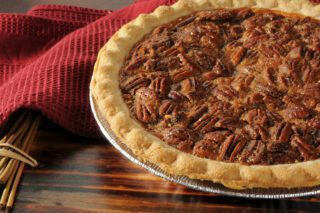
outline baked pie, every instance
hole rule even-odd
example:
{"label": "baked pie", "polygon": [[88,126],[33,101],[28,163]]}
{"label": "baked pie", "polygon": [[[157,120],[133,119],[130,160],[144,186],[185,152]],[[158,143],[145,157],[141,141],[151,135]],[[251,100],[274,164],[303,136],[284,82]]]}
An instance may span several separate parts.
{"label": "baked pie", "polygon": [[170,175],[182,175],[192,178],[217,182],[231,188],[239,189],[258,187],[293,187],[312,186],[320,184],[320,13],[320,6],[313,5],[306,0],[286,1],[264,1],[260,0],[242,1],[226,1],[210,0],[196,1],[182,0],[170,7],[162,6],[149,15],[141,15],[135,20],[124,26],[113,36],[99,53],[91,85],[91,90],[99,109],[121,141],[127,145],[139,159],[154,163]]}

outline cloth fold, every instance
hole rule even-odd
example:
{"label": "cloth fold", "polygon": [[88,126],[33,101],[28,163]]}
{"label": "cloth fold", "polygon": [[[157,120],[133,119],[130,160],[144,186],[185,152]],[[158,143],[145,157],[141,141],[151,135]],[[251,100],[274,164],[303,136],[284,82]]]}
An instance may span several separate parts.
{"label": "cloth fold", "polygon": [[[136,0],[131,6],[115,11],[90,9],[72,6],[52,5],[40,5],[33,8],[25,14],[0,14],[0,125],[4,123],[12,113],[21,108],[33,109],[41,111],[43,115],[64,128],[79,135],[96,137],[100,135],[89,106],[89,85],[95,61],[99,50],[107,41],[121,26],[142,13],[149,13],[159,6],[172,4],[176,0]],[[313,2],[320,2],[320,0],[313,0]]]}

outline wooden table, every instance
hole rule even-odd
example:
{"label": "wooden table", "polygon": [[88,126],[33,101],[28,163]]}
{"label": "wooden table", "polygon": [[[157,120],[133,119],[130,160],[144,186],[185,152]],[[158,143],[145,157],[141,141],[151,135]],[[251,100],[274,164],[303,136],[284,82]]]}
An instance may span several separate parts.
{"label": "wooden table", "polygon": [[150,173],[129,161],[116,150],[104,139],[98,139],[82,138],[69,133],[45,120],[40,130],[36,141],[30,154],[40,161],[41,165],[36,168],[26,168],[17,196],[14,211],[19,212],[86,212],[90,211],[111,212],[149,212],[153,211],[162,212],[207,212],[212,211],[227,212],[231,211],[238,212],[244,212],[281,211],[286,210],[294,212],[299,211],[320,211],[320,196],[314,197],[280,200],[257,200],[228,197],[195,191],[162,179]]}

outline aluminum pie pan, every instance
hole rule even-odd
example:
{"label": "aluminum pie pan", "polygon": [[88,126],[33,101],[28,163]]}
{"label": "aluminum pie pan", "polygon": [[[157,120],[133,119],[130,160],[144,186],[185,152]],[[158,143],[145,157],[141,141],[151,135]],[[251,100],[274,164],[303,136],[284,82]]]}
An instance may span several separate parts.
{"label": "aluminum pie pan", "polygon": [[152,163],[148,162],[141,162],[124,143],[122,143],[111,129],[108,123],[99,110],[92,94],[90,90],[90,104],[92,112],[100,130],[108,141],[127,158],[134,163],[144,168],[150,172],[169,181],[185,186],[189,188],[205,192],[214,193],[222,195],[244,198],[269,199],[276,199],[309,196],[320,194],[320,186],[312,187],[294,188],[290,189],[282,188],[268,188],[270,189],[259,188],[240,190],[236,190],[225,187],[221,184],[210,181],[205,181],[194,179],[189,178],[185,176],[174,176],[166,173],[160,168],[156,165]]}

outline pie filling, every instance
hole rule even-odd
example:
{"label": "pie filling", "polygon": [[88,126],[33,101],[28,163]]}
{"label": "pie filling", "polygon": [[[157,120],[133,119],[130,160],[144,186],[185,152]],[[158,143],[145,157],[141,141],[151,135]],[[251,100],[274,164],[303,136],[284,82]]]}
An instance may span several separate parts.
{"label": "pie filling", "polygon": [[137,120],[150,132],[177,149],[201,157],[220,161],[262,165],[292,163],[320,158],[320,21],[306,17],[281,13],[269,10],[253,10],[245,8],[231,10],[223,9],[197,12],[156,28],[132,49],[120,73],[120,86],[123,98],[130,110],[132,116]]}

